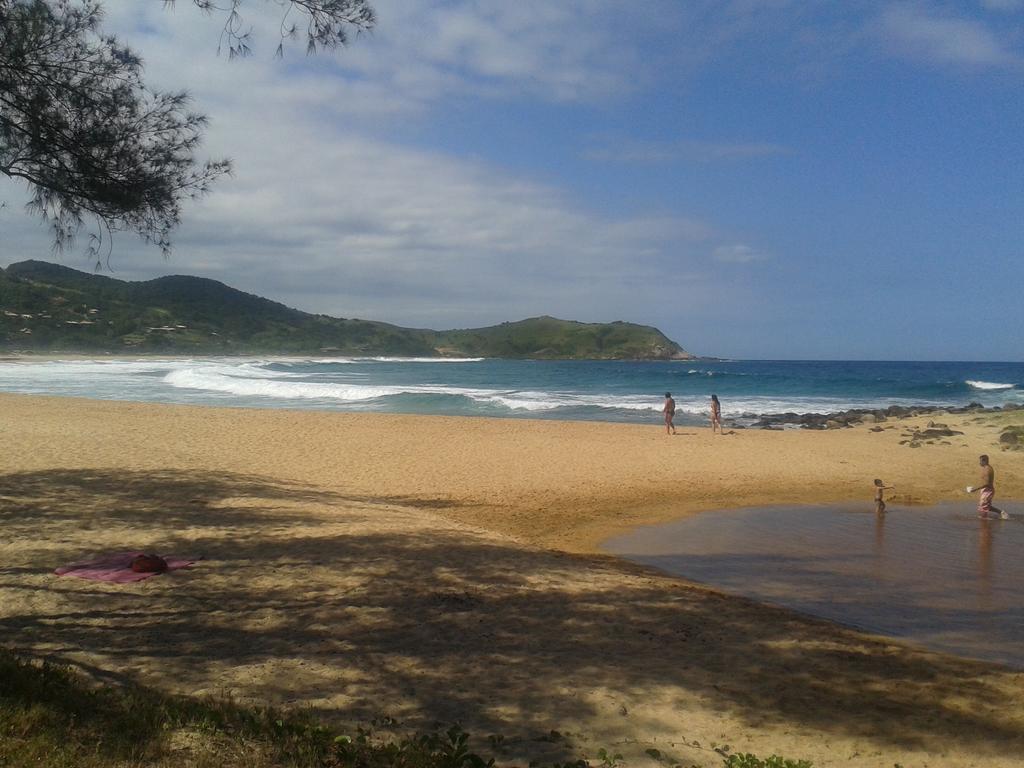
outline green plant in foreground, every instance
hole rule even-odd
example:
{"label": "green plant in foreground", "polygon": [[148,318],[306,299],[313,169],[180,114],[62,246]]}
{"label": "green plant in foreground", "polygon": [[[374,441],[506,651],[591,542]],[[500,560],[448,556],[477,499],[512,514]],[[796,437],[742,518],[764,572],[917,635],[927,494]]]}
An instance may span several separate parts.
{"label": "green plant in foreground", "polygon": [[404,768],[493,768],[494,758],[486,759],[470,751],[468,745],[469,735],[456,725],[441,733],[423,734],[397,741],[386,741],[375,738],[370,730],[358,729],[355,737],[341,736],[335,737],[332,752],[324,764],[331,767],[356,766],[360,768],[390,768],[397,766]]}
{"label": "green plant in foreground", "polygon": [[[445,731],[394,739],[375,736],[371,729],[359,729],[353,737],[341,735],[304,713],[281,714],[268,709],[239,706],[229,701],[211,701],[165,694],[137,685],[92,685],[66,666],[26,661],[0,648],[0,766],[32,765],[38,768],[180,768],[183,764],[195,768],[494,768],[495,760],[470,751],[470,735],[456,725]],[[762,760],[752,755],[735,754],[724,757],[725,768],[812,768],[809,762],[788,760],[775,756]],[[550,764],[547,768],[623,768],[623,755],[601,748],[592,764],[582,759]],[[670,764],[664,755],[652,748],[646,756]],[[374,724],[390,728],[398,724],[391,718],[381,718]],[[544,740],[554,743],[563,740],[563,735],[553,730]],[[489,738],[493,750],[505,740],[498,735]]]}
{"label": "green plant in foreground", "polygon": [[795,761],[775,755],[762,759],[748,753],[742,754],[730,754],[725,760],[725,768],[812,768],[812,763],[804,760]]}
{"label": "green plant in foreground", "polygon": [[623,755],[618,753],[612,754],[608,752],[605,748],[600,748],[597,753],[597,755],[600,760],[600,765],[604,768],[616,768],[623,759]]}

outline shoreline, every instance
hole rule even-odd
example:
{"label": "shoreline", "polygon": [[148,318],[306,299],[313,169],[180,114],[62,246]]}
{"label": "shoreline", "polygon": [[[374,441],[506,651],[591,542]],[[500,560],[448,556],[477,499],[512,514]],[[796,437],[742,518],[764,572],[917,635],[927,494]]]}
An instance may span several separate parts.
{"label": "shoreline", "polygon": [[[897,505],[957,496],[978,452],[994,453],[1002,497],[1024,497],[1024,452],[998,450],[998,432],[1015,414],[962,414],[948,420],[963,435],[912,450],[898,440],[925,417],[839,430],[749,430],[719,437],[692,427],[671,438],[652,425],[202,407],[3,394],[0,401],[5,451],[0,457],[0,511],[9,538],[0,543],[0,621],[7,645],[194,696],[227,692],[241,701],[312,709],[335,722],[364,724],[386,713],[408,727],[461,719],[470,731],[531,739],[555,729],[580,735],[592,746],[624,743],[632,758],[671,742],[681,765],[708,759],[689,743],[728,743],[739,750],[812,759],[819,768],[842,764],[855,752],[864,766],[922,765],[942,753],[962,765],[1014,766],[1024,744],[1024,674],[996,666],[938,654],[662,575],[600,551],[599,544],[618,531],[716,508],[866,498],[872,476],[900,479]],[[51,568],[93,551],[126,546],[207,556],[195,569],[128,588],[51,577]]]}
{"label": "shoreline", "polygon": [[[841,429],[864,424],[875,425],[894,419],[922,416],[1007,413],[1024,410],[1024,403],[1009,402],[998,405],[985,405],[977,401],[941,404],[909,401],[898,404],[886,404],[884,399],[874,406],[815,411],[751,411],[723,416],[723,426],[737,430],[785,430],[790,429],[823,430]],[[67,362],[182,362],[206,359],[215,360],[302,362],[313,358],[300,355],[201,355],[133,354],[41,353],[37,355],[17,355],[0,358],[0,363]],[[598,423],[648,425],[659,417],[658,397],[651,396],[652,405],[643,417],[632,418],[592,416],[540,416],[531,411],[523,413],[514,408],[507,414],[458,414],[466,417],[526,420],[577,421]],[[243,403],[233,405],[213,400],[207,403],[194,402],[182,394],[178,403],[205,407],[243,408],[257,410],[294,410],[349,413],[366,413],[343,400],[331,406],[309,406],[301,399],[274,405]],[[677,409],[678,426],[685,428],[701,427],[706,421],[704,411]],[[118,397],[100,398],[74,393],[50,395],[121,402],[156,403],[176,402],[174,398],[156,400],[122,399]],[[384,410],[372,412],[414,416],[453,415],[446,412]],[[315,358],[319,360],[380,361],[379,357],[340,356],[336,358]],[[568,360],[541,360],[540,362],[652,362],[648,361]],[[521,361],[515,358],[481,358],[481,360],[498,360]],[[421,361],[425,358],[393,358]],[[654,360],[653,362],[694,362]],[[438,363],[450,358],[438,357]]]}

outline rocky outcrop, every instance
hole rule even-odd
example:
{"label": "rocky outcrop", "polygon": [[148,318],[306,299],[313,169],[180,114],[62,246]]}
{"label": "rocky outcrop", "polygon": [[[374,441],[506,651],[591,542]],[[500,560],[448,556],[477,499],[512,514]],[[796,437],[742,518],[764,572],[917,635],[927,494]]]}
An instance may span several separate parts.
{"label": "rocky outcrop", "polygon": [[[1024,409],[1024,405],[1008,404],[1001,407],[987,408],[979,403],[971,403],[966,406],[933,407],[929,406],[892,406],[882,409],[854,409],[829,414],[809,413],[800,414],[792,412],[762,415],[751,427],[776,429],[787,426],[818,430],[847,428],[861,424],[876,424],[888,420],[942,413],[954,414],[1015,411]],[[949,429],[945,425],[931,423],[929,428],[935,430]],[[1024,443],[1024,434],[1020,439]]]}
{"label": "rocky outcrop", "polygon": [[1004,428],[1000,436],[999,441],[1001,446],[1007,449],[1019,450],[1024,449],[1024,426],[1009,426]]}

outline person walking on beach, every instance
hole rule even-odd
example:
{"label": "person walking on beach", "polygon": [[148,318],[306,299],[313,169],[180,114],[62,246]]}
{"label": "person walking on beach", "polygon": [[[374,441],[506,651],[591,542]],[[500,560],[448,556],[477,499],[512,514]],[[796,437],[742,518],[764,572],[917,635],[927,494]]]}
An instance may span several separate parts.
{"label": "person walking on beach", "polygon": [[881,479],[874,479],[875,493],[876,514],[881,515],[886,511],[886,505],[884,501],[884,491],[893,489],[893,486],[886,486]]}
{"label": "person walking on beach", "polygon": [[663,411],[667,434],[676,434],[676,430],[673,423],[676,407],[675,402],[670,392],[666,392]]}
{"label": "person walking on beach", "polygon": [[724,434],[722,430],[721,419],[721,407],[717,394],[711,394],[711,424],[713,432],[717,431]]}
{"label": "person walking on beach", "polygon": [[968,486],[967,492],[980,491],[978,510],[978,517],[986,519],[992,516],[1006,519],[1010,516],[1004,511],[993,506],[994,495],[995,491],[994,484],[994,469],[989,462],[989,455],[982,455],[978,458],[981,469],[981,485],[976,487]]}

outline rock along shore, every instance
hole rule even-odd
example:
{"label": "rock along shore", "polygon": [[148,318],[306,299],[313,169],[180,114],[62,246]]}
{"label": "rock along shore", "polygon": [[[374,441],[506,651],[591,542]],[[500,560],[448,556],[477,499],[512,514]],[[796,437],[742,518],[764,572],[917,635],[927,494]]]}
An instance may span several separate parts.
{"label": "rock along shore", "polygon": [[991,413],[1024,410],[1024,406],[1012,404],[988,408],[975,401],[965,406],[892,406],[882,409],[854,409],[832,413],[806,413],[800,414],[792,412],[762,415],[748,428],[777,429],[796,426],[800,428],[818,430],[846,428],[865,423],[870,424],[884,422],[890,419],[896,419],[943,413],[952,414],[979,413]]}

